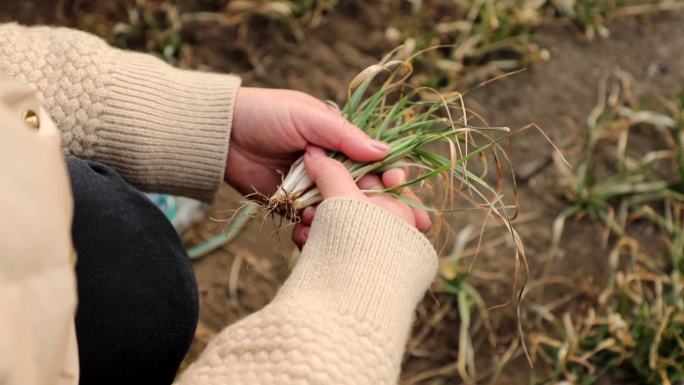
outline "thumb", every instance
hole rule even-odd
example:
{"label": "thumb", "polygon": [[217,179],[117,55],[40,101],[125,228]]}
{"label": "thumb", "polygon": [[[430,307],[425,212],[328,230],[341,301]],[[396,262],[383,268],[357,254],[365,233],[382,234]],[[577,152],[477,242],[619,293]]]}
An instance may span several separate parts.
{"label": "thumb", "polygon": [[306,153],[304,157],[306,170],[310,178],[317,186],[323,199],[327,199],[337,197],[347,197],[361,199],[365,199],[365,195],[360,190],[350,174],[343,164],[338,161],[327,156],[321,148],[309,145],[306,149]]}
{"label": "thumb", "polygon": [[326,107],[322,109],[314,109],[308,107],[292,115],[303,118],[298,121],[298,131],[309,143],[343,153],[354,160],[361,161],[375,161],[384,158],[389,150],[389,144],[372,139],[364,132],[338,113]]}

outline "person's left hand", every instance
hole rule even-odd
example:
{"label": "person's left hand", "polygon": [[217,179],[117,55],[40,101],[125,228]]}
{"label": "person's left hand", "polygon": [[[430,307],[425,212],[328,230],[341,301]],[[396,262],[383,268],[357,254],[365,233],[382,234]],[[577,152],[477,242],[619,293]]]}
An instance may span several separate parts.
{"label": "person's left hand", "polygon": [[224,180],[243,194],[258,193],[269,196],[275,191],[292,164],[310,143],[333,151],[340,151],[354,160],[367,162],[381,159],[386,155],[389,148],[387,144],[370,139],[364,132],[350,123],[334,109],[318,99],[303,93],[289,90],[266,89],[242,87],[238,89]]}

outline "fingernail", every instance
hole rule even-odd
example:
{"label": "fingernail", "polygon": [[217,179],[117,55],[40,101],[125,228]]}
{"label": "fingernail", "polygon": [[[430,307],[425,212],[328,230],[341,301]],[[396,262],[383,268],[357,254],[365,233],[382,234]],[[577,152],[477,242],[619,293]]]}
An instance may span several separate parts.
{"label": "fingernail", "polygon": [[312,158],[323,156],[325,156],[325,151],[321,148],[316,146],[309,145],[306,149],[306,155]]}
{"label": "fingernail", "polygon": [[371,140],[370,143],[371,147],[379,151],[386,152],[388,151],[390,147],[389,144],[388,144],[384,142],[375,140]]}

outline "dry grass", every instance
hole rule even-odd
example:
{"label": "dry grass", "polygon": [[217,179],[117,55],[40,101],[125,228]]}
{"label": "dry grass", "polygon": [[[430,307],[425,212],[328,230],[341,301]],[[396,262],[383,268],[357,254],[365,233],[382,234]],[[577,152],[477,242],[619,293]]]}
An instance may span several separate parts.
{"label": "dry grass", "polygon": [[606,257],[609,278],[597,297],[591,298],[586,308],[571,310],[557,310],[538,304],[529,307],[529,311],[537,315],[534,332],[530,337],[533,358],[544,363],[548,369],[546,381],[567,381],[574,384],[590,384],[607,375],[614,379],[628,379],[640,384],[676,384],[684,380],[684,193],[684,93],[680,100],[663,102],[662,113],[638,108],[632,95],[630,76],[619,71],[599,87],[599,103],[587,120],[585,142],[580,146],[581,160],[574,171],[559,163],[560,181],[569,205],[555,222],[551,254],[553,258],[560,243],[564,222],[571,217],[587,217],[604,225],[604,242],[612,244],[610,253]]}
{"label": "dry grass", "polygon": [[62,0],[57,12],[58,20],[66,24],[74,23],[77,28],[91,31],[105,38],[109,43],[121,48],[138,50],[156,54],[168,62],[178,65],[183,64],[185,57],[192,54],[184,44],[183,32],[187,27],[213,28],[218,26],[236,28],[237,39],[245,40],[247,36],[257,30],[272,29],[277,33],[283,32],[296,41],[302,39],[306,30],[320,25],[325,18],[326,14],[334,10],[338,0],[238,0],[234,1],[218,0],[209,0],[202,2],[201,11],[182,11],[178,2],[165,0],[124,0],[103,4],[94,0]]}
{"label": "dry grass", "polygon": [[413,44],[419,49],[429,46],[446,45],[444,49],[434,52],[422,62],[427,69],[419,84],[449,90],[462,88],[522,67],[549,60],[551,55],[548,50],[534,42],[533,34],[544,26],[565,23],[574,25],[580,35],[589,40],[597,36],[608,37],[607,21],[614,17],[684,9],[684,3],[670,0],[653,1],[641,0],[540,0],[534,1],[512,0],[459,0],[455,1],[437,1],[428,5],[419,1],[415,2],[410,16],[401,17],[394,27],[388,28],[387,37],[396,43]]}

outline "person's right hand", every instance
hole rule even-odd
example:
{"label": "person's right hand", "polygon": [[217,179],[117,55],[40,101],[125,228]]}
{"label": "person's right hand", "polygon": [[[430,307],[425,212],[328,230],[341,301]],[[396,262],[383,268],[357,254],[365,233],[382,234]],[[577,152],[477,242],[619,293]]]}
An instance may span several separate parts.
{"label": "person's right hand", "polygon": [[[430,218],[426,212],[404,203],[391,194],[374,194],[366,195],[360,190],[379,190],[396,186],[405,182],[406,178],[405,171],[399,168],[386,171],[381,176],[372,174],[364,176],[357,184],[342,163],[326,156],[324,150],[318,147],[310,145],[306,148],[304,159],[307,172],[309,176],[318,188],[324,200],[336,197],[345,197],[358,199],[372,203],[390,212],[421,231],[426,232],[431,226]],[[315,211],[315,207],[309,207],[302,213],[302,221],[293,228],[292,240],[301,247],[306,241]],[[418,198],[409,188],[404,188],[401,195],[418,202]]]}

